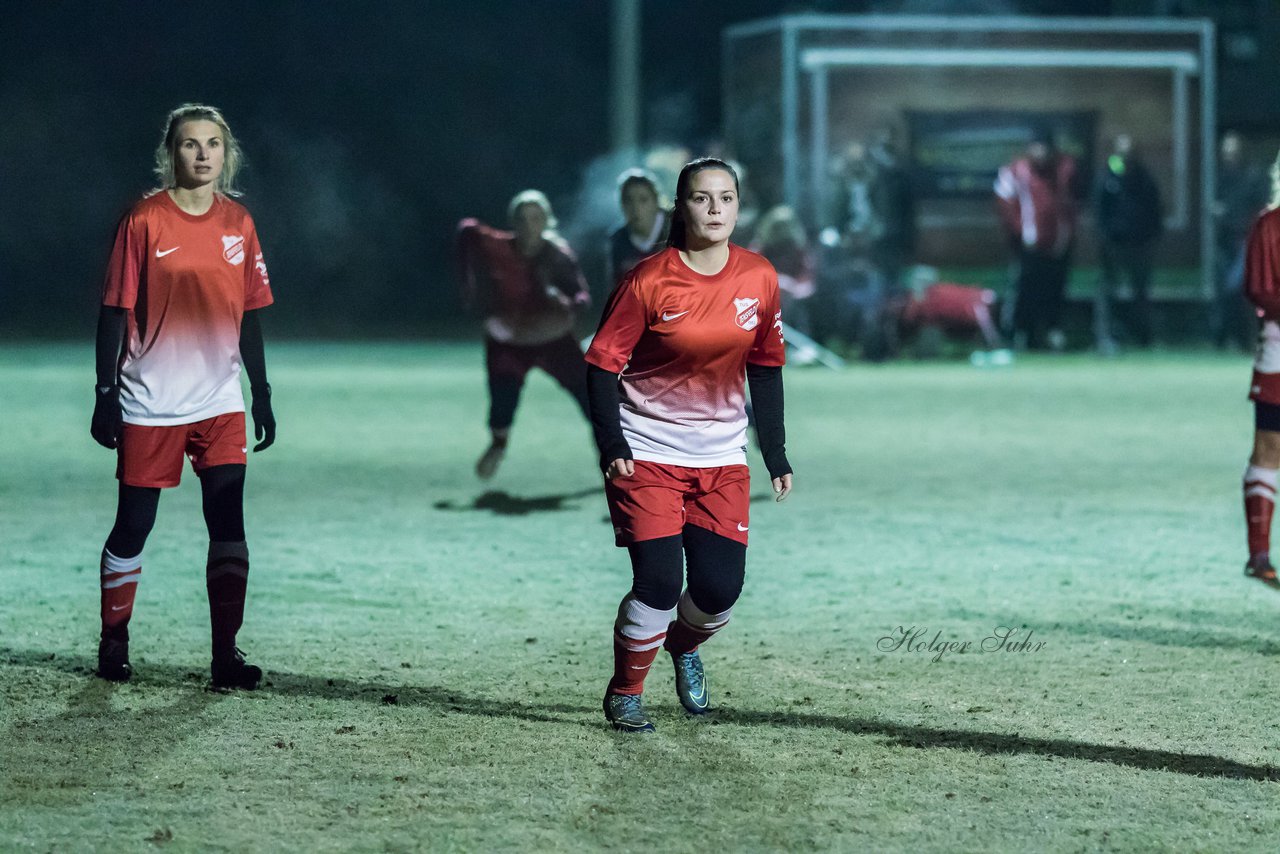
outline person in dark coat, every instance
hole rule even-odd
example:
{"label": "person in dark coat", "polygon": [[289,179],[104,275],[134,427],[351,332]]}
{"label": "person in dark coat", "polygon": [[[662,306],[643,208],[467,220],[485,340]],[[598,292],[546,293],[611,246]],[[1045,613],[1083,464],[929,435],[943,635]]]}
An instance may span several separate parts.
{"label": "person in dark coat", "polygon": [[1154,250],[1162,231],[1162,206],[1159,188],[1137,153],[1131,136],[1121,133],[1114,139],[1113,150],[1100,173],[1095,190],[1096,221],[1100,240],[1101,277],[1095,299],[1094,320],[1096,347],[1104,354],[1113,353],[1116,347],[1112,319],[1112,306],[1120,280],[1125,278],[1133,294],[1131,318],[1127,327],[1132,343],[1140,347],[1149,347],[1152,338],[1149,293]]}

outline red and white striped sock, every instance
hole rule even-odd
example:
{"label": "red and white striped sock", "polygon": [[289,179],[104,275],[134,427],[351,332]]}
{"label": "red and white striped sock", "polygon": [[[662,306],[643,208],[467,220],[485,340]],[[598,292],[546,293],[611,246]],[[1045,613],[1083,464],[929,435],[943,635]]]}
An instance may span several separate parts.
{"label": "red and white striped sock", "polygon": [[643,682],[666,636],[671,611],[651,608],[628,594],[620,604],[614,632],[614,672],[607,689],[608,693],[639,695],[643,690]]}
{"label": "red and white striped sock", "polygon": [[1277,486],[1277,470],[1260,467],[1251,463],[1245,470],[1243,481],[1244,503],[1247,528],[1247,536],[1250,559],[1268,556],[1271,523],[1274,509]]}
{"label": "red and white striped sock", "polygon": [[693,602],[688,591],[685,589],[678,603],[676,620],[672,622],[668,628],[665,648],[674,655],[679,655],[697,650],[698,646],[724,627],[730,619],[733,607],[716,614],[708,614],[697,607]]}
{"label": "red and white striped sock", "polygon": [[142,554],[127,558],[119,558],[104,548],[101,556],[100,575],[102,636],[127,641],[128,633],[128,623],[132,613],[137,586],[141,572]]}

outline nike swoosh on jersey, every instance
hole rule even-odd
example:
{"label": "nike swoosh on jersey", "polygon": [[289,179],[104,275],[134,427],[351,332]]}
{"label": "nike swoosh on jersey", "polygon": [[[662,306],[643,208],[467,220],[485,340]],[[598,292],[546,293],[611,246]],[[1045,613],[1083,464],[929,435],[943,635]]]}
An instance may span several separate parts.
{"label": "nike swoosh on jersey", "polygon": [[687,310],[682,312],[671,314],[664,312],[662,315],[662,321],[667,322],[676,319],[685,315],[689,313],[689,310]]}
{"label": "nike swoosh on jersey", "polygon": [[158,248],[156,249],[155,254],[155,258],[162,258],[178,250],[181,246],[178,246],[162,251]]}
{"label": "nike swoosh on jersey", "polygon": [[750,529],[746,526],[744,526],[740,523],[737,523],[737,530],[740,532],[746,532]]}

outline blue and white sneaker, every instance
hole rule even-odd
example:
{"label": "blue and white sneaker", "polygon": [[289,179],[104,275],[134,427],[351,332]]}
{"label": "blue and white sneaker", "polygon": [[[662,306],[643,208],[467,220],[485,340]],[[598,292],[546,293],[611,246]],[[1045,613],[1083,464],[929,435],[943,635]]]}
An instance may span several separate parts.
{"label": "blue and white sneaker", "polygon": [[615,730],[631,733],[655,733],[655,727],[648,718],[643,706],[642,695],[634,695],[609,693],[604,696],[603,707],[606,718]]}
{"label": "blue and white sneaker", "polygon": [[681,704],[691,715],[703,715],[709,711],[709,695],[702,662],[698,650],[678,655],[672,654],[675,669],[677,695]]}

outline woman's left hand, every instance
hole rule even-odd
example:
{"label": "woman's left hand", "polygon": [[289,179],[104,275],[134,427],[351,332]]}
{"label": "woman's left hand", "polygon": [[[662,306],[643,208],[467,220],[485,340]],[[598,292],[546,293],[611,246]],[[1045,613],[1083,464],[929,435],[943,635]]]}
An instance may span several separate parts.
{"label": "woman's left hand", "polygon": [[782,502],[787,498],[791,491],[793,478],[791,473],[789,473],[772,479],[772,485],[776,496],[775,501]]}
{"label": "woman's left hand", "polygon": [[256,389],[251,388],[252,398],[251,413],[254,423],[256,439],[261,440],[252,448],[255,453],[262,451],[268,448],[274,443],[276,434],[276,422],[271,403],[271,389],[269,385]]}

